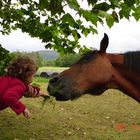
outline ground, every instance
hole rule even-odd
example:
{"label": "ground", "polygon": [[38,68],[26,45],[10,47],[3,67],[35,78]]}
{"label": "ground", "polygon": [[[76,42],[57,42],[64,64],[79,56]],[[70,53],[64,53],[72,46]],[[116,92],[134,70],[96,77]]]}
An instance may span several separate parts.
{"label": "ground", "polygon": [[[22,115],[18,116],[13,112],[9,109],[0,112],[0,140],[133,140],[139,140],[140,136],[140,104],[116,90],[109,90],[100,96],[85,95],[78,99],[73,101],[59,102],[52,100],[46,102],[42,109],[42,103],[43,99],[41,98],[29,99],[31,98],[23,98],[22,100],[27,106],[32,114],[31,119],[27,120]],[[45,82],[43,86],[45,86]]]}

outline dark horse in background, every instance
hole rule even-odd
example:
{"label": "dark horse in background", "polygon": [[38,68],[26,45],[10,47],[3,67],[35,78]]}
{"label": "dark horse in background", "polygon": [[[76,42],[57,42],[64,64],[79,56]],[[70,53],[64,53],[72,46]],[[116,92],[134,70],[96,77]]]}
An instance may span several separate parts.
{"label": "dark horse in background", "polygon": [[65,101],[71,99],[71,100],[77,98],[86,93],[94,95],[100,95],[105,91],[108,89],[118,89],[124,93],[131,97],[137,101],[140,102],[140,52],[138,51],[133,52],[129,52],[122,54],[114,54],[106,53],[106,50],[108,46],[109,41],[108,37],[105,33],[104,37],[101,41],[100,45],[100,49],[98,52],[97,50],[91,51],[84,55],[79,61],[74,64],[68,69],[59,74],[58,76],[53,78],[49,81],[48,90],[50,94],[56,98],[56,100]]}

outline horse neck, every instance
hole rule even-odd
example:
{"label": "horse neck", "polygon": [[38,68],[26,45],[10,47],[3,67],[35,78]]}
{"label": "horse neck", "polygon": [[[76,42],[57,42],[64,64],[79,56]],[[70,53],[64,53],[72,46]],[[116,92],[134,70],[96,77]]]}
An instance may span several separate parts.
{"label": "horse neck", "polygon": [[122,54],[106,54],[107,58],[108,58],[112,65],[112,69],[113,67],[115,74],[117,71],[118,74],[125,78],[128,78],[130,75],[130,71],[125,67],[124,62],[124,55]]}
{"label": "horse neck", "polygon": [[124,93],[133,98],[140,103],[140,86],[139,88],[140,83],[140,79],[138,74],[133,71],[130,70],[124,66],[124,55],[122,54],[106,54],[107,57],[110,61],[114,69],[114,77],[115,82],[116,80],[115,85],[117,85],[116,89],[117,88],[123,92]]}
{"label": "horse neck", "polygon": [[124,57],[123,54],[113,54],[107,53],[106,56],[110,61],[112,64],[113,65],[118,65],[116,66],[120,65],[123,65],[124,61]]}

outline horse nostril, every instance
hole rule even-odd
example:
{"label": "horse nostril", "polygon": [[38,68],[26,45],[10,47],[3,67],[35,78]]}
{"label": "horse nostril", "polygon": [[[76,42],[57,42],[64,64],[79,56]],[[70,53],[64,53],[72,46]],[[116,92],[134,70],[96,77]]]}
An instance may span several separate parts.
{"label": "horse nostril", "polygon": [[59,77],[55,76],[57,77],[55,77],[51,79],[50,79],[49,83],[54,83],[58,81],[59,79]]}

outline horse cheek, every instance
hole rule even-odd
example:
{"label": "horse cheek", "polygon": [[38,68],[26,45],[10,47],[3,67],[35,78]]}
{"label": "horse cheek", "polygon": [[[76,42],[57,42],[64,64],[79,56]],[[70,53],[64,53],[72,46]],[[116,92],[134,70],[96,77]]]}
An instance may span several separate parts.
{"label": "horse cheek", "polygon": [[102,83],[100,84],[108,82],[111,78],[112,77],[112,73],[111,68],[112,70],[112,65],[109,63],[105,61],[101,61],[103,62],[99,62],[95,64],[92,70],[93,71],[95,71],[91,73],[93,73],[92,78],[91,80],[95,83]]}

